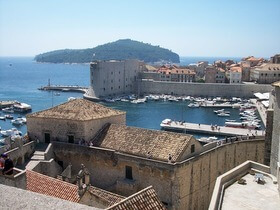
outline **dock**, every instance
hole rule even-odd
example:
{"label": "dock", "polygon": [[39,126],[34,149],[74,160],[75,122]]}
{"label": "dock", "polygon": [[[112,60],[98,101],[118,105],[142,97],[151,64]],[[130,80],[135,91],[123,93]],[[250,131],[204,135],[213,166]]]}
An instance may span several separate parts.
{"label": "dock", "polygon": [[173,121],[169,124],[161,124],[161,128],[164,130],[171,131],[177,131],[185,133],[189,132],[196,133],[201,133],[213,135],[226,136],[248,136],[246,135],[253,136],[263,136],[265,131],[261,130],[255,130],[243,128],[237,128],[222,126],[218,126],[218,129],[213,129],[212,130],[211,125],[204,124],[188,123],[186,122],[184,123],[176,121]]}
{"label": "dock", "polygon": [[19,102],[14,100],[13,100],[11,101],[0,101],[0,108],[2,109],[3,108],[10,107]]}
{"label": "dock", "polygon": [[199,106],[205,108],[233,108],[233,105],[231,104],[211,104],[203,103]]}
{"label": "dock", "polygon": [[71,92],[79,92],[86,93],[86,92],[88,89],[88,87],[77,86],[73,85],[66,85],[68,86],[60,85],[46,85],[48,86],[43,86],[37,89],[40,89],[38,90],[50,91],[54,91]]}

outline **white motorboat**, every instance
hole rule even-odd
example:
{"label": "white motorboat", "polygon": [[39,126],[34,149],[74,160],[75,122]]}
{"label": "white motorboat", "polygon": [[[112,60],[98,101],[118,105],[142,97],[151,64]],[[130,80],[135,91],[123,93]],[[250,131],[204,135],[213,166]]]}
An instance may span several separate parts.
{"label": "white motorboat", "polygon": [[226,122],[236,122],[236,120],[229,119],[225,119]]}
{"label": "white motorboat", "polygon": [[224,111],[224,109],[219,109],[221,110],[214,110],[213,112],[217,114],[225,112]]}
{"label": "white motorboat", "polygon": [[5,116],[4,116],[0,116],[0,120],[4,120],[5,122],[6,118]]}
{"label": "white motorboat", "polygon": [[11,120],[11,123],[14,125],[20,126],[23,125],[23,121],[20,119],[18,118],[14,120]]}
{"label": "white motorboat", "polygon": [[15,128],[12,128],[12,129],[0,131],[0,132],[2,136],[2,137],[6,137],[18,135],[20,136],[23,134]]}
{"label": "white motorboat", "polygon": [[104,101],[108,103],[114,103],[116,101],[113,99],[105,99]]}
{"label": "white motorboat", "polygon": [[24,103],[17,103],[13,105],[13,110],[16,112],[28,112],[32,110],[32,109],[31,105]]}
{"label": "white motorboat", "polygon": [[26,123],[26,118],[24,117],[18,117],[17,120],[19,120],[23,122],[25,125]]}
{"label": "white motorboat", "polygon": [[124,98],[119,101],[124,102],[129,102],[129,100],[128,99],[124,99]]}
{"label": "white motorboat", "polygon": [[162,125],[170,125],[172,121],[171,119],[166,119],[162,121],[161,124]]}
{"label": "white motorboat", "polygon": [[221,117],[226,117],[230,116],[230,114],[223,112],[218,114],[217,115]]}
{"label": "white motorboat", "polygon": [[200,105],[197,103],[190,103],[188,106],[188,107],[193,108],[198,108]]}
{"label": "white motorboat", "polygon": [[8,114],[4,116],[6,117],[4,118],[8,119],[12,119],[15,118],[11,115]]}
{"label": "white motorboat", "polygon": [[203,137],[198,139],[198,141],[202,143],[203,144],[205,144],[213,142],[218,140],[218,138],[214,136],[212,137]]}
{"label": "white motorboat", "polygon": [[13,108],[9,107],[2,109],[3,113],[14,113],[14,112]]}

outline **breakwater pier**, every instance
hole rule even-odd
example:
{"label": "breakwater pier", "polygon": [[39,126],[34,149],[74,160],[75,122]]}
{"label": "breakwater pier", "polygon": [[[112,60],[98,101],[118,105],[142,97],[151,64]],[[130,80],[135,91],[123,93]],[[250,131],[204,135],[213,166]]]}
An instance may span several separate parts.
{"label": "breakwater pier", "polygon": [[43,86],[37,89],[40,89],[38,90],[51,91],[55,91],[72,92],[78,92],[85,93],[88,89],[88,87],[86,87],[75,85],[47,85],[48,86]]}
{"label": "breakwater pier", "polygon": [[217,126],[219,127],[213,129],[214,126],[203,124],[190,123],[184,122],[172,121],[171,123],[167,124],[162,123],[160,127],[164,130],[173,131],[177,131],[185,133],[188,132],[197,133],[201,133],[214,135],[227,136],[248,136],[246,135],[253,136],[263,136],[265,131],[261,130],[255,130],[244,128],[237,128],[222,126]]}

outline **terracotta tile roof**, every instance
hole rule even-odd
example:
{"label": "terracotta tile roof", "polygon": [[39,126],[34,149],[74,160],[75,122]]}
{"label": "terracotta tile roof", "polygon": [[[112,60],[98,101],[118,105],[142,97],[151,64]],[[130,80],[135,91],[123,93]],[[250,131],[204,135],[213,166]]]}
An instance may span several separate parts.
{"label": "terracotta tile roof", "polygon": [[111,193],[113,192],[106,191],[102,189],[96,187],[90,186],[89,190],[88,191],[88,192],[97,197],[98,197],[103,200],[107,202],[105,203],[108,203],[108,206],[111,206],[115,204],[120,202],[126,198],[122,196],[117,194]]}
{"label": "terracotta tile roof", "polygon": [[153,189],[152,186],[149,187],[142,190],[137,193],[130,196],[119,203],[114,205],[114,206],[109,207],[108,210],[166,210],[166,209],[161,202],[158,197],[154,189]]}
{"label": "terracotta tile roof", "polygon": [[266,63],[267,64],[263,64],[260,66],[255,67],[255,70],[260,71],[269,71],[267,70],[272,71],[279,71],[280,69],[280,64]]}
{"label": "terracotta tile roof", "polygon": [[178,68],[174,65],[170,67],[163,66],[158,69],[159,74],[160,73],[169,74],[180,74],[193,75],[197,74],[192,70],[183,68]]}
{"label": "terracotta tile roof", "polygon": [[80,198],[78,194],[78,186],[59,180],[30,170],[26,170],[26,174],[27,184],[26,188],[27,190],[46,195],[78,203],[80,199]]}
{"label": "terracotta tile roof", "polygon": [[27,115],[27,118],[31,118],[29,117],[36,118],[45,118],[60,119],[81,120],[89,120],[102,118],[117,115],[125,114],[125,112],[109,108],[106,107],[96,103],[83,99],[76,99],[59,105],[49,109],[37,112]]}
{"label": "terracotta tile roof", "polygon": [[241,67],[234,67],[230,68],[230,71],[235,72],[240,72],[241,74],[242,70]]}
{"label": "terracotta tile roof", "polygon": [[111,124],[108,128],[104,133],[101,138],[94,143],[94,145],[114,150],[125,153],[143,157],[148,158],[155,159],[163,161],[167,161],[170,153],[173,162],[179,161],[187,147],[189,142],[193,137],[190,135],[163,131],[151,130],[127,126],[123,125]]}

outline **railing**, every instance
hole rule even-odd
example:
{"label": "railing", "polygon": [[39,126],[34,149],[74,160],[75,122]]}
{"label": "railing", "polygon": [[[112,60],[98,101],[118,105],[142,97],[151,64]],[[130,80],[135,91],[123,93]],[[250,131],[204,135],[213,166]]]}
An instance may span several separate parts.
{"label": "railing", "polygon": [[90,145],[95,146],[99,146],[99,142],[100,144],[99,140],[101,139],[101,135],[104,134],[105,131],[109,128],[110,124],[111,123],[107,123],[102,126],[102,127],[90,141]]}

